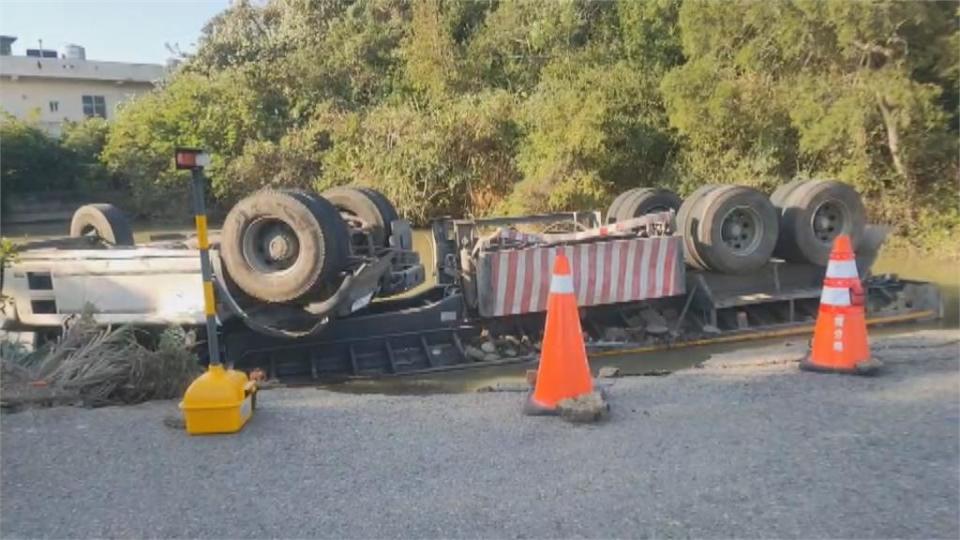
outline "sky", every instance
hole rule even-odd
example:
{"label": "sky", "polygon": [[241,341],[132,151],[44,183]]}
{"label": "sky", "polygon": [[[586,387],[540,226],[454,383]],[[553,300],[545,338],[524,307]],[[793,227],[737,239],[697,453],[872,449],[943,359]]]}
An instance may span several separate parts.
{"label": "sky", "polygon": [[163,64],[170,55],[164,43],[177,44],[183,52],[193,52],[202,28],[208,20],[228,7],[230,0],[0,0],[0,34],[16,36],[17,40],[13,45],[13,55],[24,55],[26,48],[38,48],[38,40],[43,39],[43,48],[59,50],[66,43],[85,46],[87,59],[92,60]]}

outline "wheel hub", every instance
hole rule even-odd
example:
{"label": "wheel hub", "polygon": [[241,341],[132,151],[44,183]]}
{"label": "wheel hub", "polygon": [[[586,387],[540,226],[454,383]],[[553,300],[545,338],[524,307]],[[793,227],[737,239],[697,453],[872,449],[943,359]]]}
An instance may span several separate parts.
{"label": "wheel hub", "polygon": [[760,241],[762,234],[762,223],[759,217],[753,209],[746,207],[733,208],[724,218],[721,227],[721,238],[725,245],[733,252],[739,255],[746,255],[752,252]]}
{"label": "wheel hub", "polygon": [[268,256],[274,261],[278,261],[289,258],[292,250],[290,240],[285,234],[277,234],[268,239],[267,252]]}
{"label": "wheel hub", "polygon": [[248,264],[264,274],[283,271],[291,267],[296,263],[299,252],[299,244],[296,234],[290,226],[281,220],[273,218],[264,218],[251,223],[244,231],[242,237],[242,253]]}
{"label": "wheel hub", "polygon": [[821,242],[829,244],[845,229],[845,214],[844,209],[838,201],[827,201],[820,205],[814,213],[812,221],[812,226],[815,237]]}

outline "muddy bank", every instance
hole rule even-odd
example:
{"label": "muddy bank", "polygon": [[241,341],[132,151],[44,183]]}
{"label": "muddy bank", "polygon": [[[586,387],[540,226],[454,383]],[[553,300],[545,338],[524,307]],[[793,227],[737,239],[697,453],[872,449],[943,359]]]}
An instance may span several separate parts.
{"label": "muddy bank", "polygon": [[939,286],[944,303],[944,318],[942,322],[944,326],[956,328],[960,325],[960,263],[955,259],[942,258],[920,257],[904,249],[887,249],[882,251],[873,269],[874,274],[893,273],[907,279],[927,281],[934,283]]}

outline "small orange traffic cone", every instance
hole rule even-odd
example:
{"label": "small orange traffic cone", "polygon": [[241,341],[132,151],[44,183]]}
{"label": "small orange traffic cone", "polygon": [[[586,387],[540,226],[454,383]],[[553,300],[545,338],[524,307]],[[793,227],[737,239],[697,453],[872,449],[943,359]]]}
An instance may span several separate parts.
{"label": "small orange traffic cone", "polygon": [[558,403],[562,400],[592,393],[593,383],[589,368],[569,262],[561,251],[557,256],[551,281],[544,335],[535,386],[525,407],[525,412],[529,414],[549,414],[555,412]]}
{"label": "small orange traffic cone", "polygon": [[849,236],[844,234],[837,237],[831,252],[823,284],[818,315],[810,352],[800,363],[801,369],[812,371],[864,374],[875,372],[882,365],[878,360],[871,358],[867,335],[864,304],[865,294],[860,281]]}

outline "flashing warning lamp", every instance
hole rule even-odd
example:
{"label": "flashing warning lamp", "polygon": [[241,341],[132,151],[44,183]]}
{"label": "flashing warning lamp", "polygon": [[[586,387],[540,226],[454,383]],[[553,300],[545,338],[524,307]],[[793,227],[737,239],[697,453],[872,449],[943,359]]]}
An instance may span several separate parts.
{"label": "flashing warning lamp", "polygon": [[176,148],[175,153],[176,168],[179,170],[188,170],[196,168],[208,166],[210,163],[210,156],[198,149],[188,148]]}

